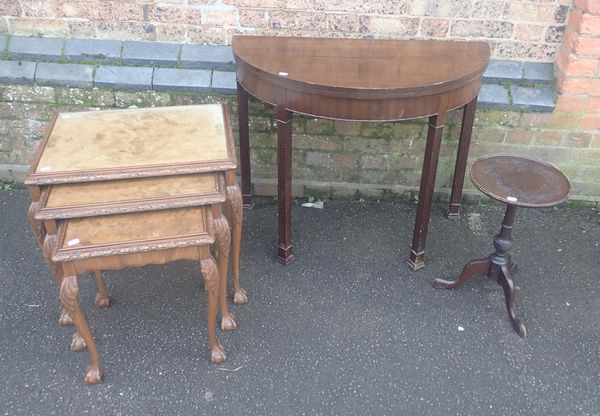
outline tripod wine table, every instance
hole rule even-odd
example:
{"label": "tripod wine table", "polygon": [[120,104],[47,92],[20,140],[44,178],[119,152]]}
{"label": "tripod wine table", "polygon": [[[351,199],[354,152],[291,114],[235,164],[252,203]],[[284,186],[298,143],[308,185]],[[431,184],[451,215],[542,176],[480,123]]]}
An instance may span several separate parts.
{"label": "tripod wine table", "polygon": [[566,200],[571,188],[569,180],[563,173],[553,166],[533,157],[507,154],[496,154],[483,157],[474,162],[470,170],[471,180],[479,190],[493,199],[506,203],[507,207],[500,232],[494,239],[495,252],[487,258],[474,260],[467,263],[459,277],[454,281],[435,279],[432,286],[440,289],[457,288],[476,275],[483,275],[495,280],[503,288],[508,314],[513,327],[519,336],[526,338],[526,328],[516,316],[514,307],[515,287],[511,273],[513,266],[509,252],[512,246],[512,230],[516,214],[517,207],[551,207]]}

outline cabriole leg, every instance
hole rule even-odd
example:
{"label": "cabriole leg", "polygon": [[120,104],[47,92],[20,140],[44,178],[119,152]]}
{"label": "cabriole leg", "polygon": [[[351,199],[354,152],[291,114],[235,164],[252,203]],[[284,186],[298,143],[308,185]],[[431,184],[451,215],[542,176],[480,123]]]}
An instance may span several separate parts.
{"label": "cabriole leg", "polygon": [[226,358],[225,350],[218,342],[216,336],[216,319],[219,287],[219,278],[217,265],[215,260],[211,255],[209,258],[201,260],[201,270],[204,278],[205,288],[207,288],[208,302],[207,330],[210,349],[211,351],[211,363],[218,364],[224,362]]}
{"label": "cabriole leg", "polygon": [[84,314],[80,307],[78,296],[78,284],[76,275],[68,275],[63,278],[60,291],[60,296],[62,304],[71,316],[74,324],[78,332],[84,340],[91,357],[91,363],[86,374],[84,379],[87,384],[96,384],[100,382],[102,377],[102,370],[101,368],[99,354],[90,329]]}
{"label": "cabriole leg", "polygon": [[225,206],[225,212],[231,228],[231,250],[232,276],[234,292],[234,304],[246,304],[248,300],[247,292],[240,286],[240,266],[241,244],[243,216],[242,203],[242,197],[239,186],[235,185],[227,187],[227,198]]}
{"label": "cabriole leg", "polygon": [[226,331],[228,331],[236,329],[236,323],[234,315],[229,312],[227,302],[227,278],[230,244],[230,231],[228,223],[225,217],[221,216],[213,221],[215,227],[216,239],[216,255],[218,263],[219,275],[219,300],[222,320],[221,323],[221,328]]}

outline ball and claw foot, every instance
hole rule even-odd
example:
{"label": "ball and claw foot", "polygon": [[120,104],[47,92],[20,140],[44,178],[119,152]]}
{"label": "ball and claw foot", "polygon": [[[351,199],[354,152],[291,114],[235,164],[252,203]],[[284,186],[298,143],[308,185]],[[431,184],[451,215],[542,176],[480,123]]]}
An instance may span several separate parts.
{"label": "ball and claw foot", "polygon": [[77,332],[76,331],[73,335],[72,341],[70,347],[71,351],[83,351],[86,347],[87,346],[85,341],[83,337]]}
{"label": "ball and claw foot", "polygon": [[85,383],[89,384],[91,385],[100,383],[100,382],[102,378],[103,374],[102,370],[98,367],[94,368],[90,366],[86,374],[84,379]]}
{"label": "ball and claw foot", "polygon": [[59,319],[59,324],[62,326],[71,326],[73,325],[73,321],[71,317],[67,311],[63,308],[61,311],[61,313]]}
{"label": "ball and claw foot", "polygon": [[227,315],[222,317],[221,326],[222,330],[227,331],[232,331],[236,329],[237,325],[235,318],[235,317],[231,312]]}
{"label": "ball and claw foot", "polygon": [[218,364],[223,363],[226,359],[226,354],[224,349],[219,343],[215,348],[211,350],[211,362],[214,364]]}
{"label": "ball and claw foot", "polygon": [[95,302],[97,307],[103,309],[109,307],[110,303],[110,301],[108,297],[104,297],[99,293],[96,294]]}
{"label": "ball and claw foot", "polygon": [[248,300],[247,292],[243,289],[239,288],[241,289],[236,290],[234,294],[234,304],[239,305],[243,304],[247,304]]}

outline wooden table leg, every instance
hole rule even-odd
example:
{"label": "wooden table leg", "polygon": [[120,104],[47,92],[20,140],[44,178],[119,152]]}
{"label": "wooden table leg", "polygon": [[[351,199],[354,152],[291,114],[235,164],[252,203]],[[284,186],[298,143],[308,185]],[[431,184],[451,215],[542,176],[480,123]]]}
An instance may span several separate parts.
{"label": "wooden table leg", "polygon": [[249,146],[249,129],[248,106],[248,92],[237,82],[238,115],[239,127],[240,163],[241,172],[242,192],[243,203],[245,208],[253,208],[251,173],[250,151]]}
{"label": "wooden table leg", "polygon": [[464,106],[461,130],[453,181],[452,191],[447,215],[449,219],[459,218],[460,214],[460,207],[463,187],[468,155],[470,144],[475,113],[477,100],[477,96]]}
{"label": "wooden table leg", "polygon": [[240,282],[240,259],[241,241],[243,217],[242,204],[242,195],[239,187],[235,182],[235,173],[231,171],[227,173],[227,188],[226,186],[227,198],[225,204],[225,215],[230,225],[231,231],[231,250],[230,254],[232,266],[232,277],[234,292],[234,304],[246,304],[248,301],[248,296],[246,290],[241,287]]}
{"label": "wooden table leg", "polygon": [[277,106],[278,164],[278,257],[281,262],[285,264],[291,263],[294,258],[291,241],[291,227],[292,179],[292,112],[287,110],[284,106]]}
{"label": "wooden table leg", "polygon": [[420,184],[419,197],[415,222],[410,256],[408,262],[409,266],[415,271],[424,267],[424,261],[425,247],[434,189],[438,161],[443,130],[446,118],[446,112],[444,111],[438,114],[429,118],[429,124],[427,140]]}
{"label": "wooden table leg", "polygon": [[211,363],[218,364],[224,362],[226,358],[226,354],[224,349],[217,340],[216,335],[216,317],[219,292],[219,271],[215,259],[211,256],[208,257],[201,260],[201,269],[208,295],[208,304],[207,327],[208,337],[211,354]]}
{"label": "wooden table leg", "polygon": [[514,302],[515,303],[516,288],[512,279],[511,268],[511,257],[509,253],[512,246],[512,230],[516,214],[517,206],[508,203],[502,224],[500,233],[494,237],[494,244],[495,252],[490,255],[487,259],[479,259],[470,261],[464,268],[463,271],[456,280],[452,281],[436,278],[433,282],[433,287],[440,289],[458,288],[469,279],[477,275],[481,275],[486,276],[494,280],[503,288],[504,292],[507,311],[514,330],[522,338],[527,338],[526,326],[516,317]]}
{"label": "wooden table leg", "polygon": [[227,281],[230,246],[231,241],[230,232],[230,228],[227,219],[221,215],[221,206],[217,204],[212,206],[213,210],[214,224],[216,237],[215,242],[219,273],[219,301],[221,313],[221,328],[225,331],[230,331],[236,329],[236,325],[235,316],[229,312],[227,302]]}
{"label": "wooden table leg", "polygon": [[70,274],[63,276],[60,292],[61,302],[72,318],[78,334],[84,339],[91,357],[91,363],[85,376],[85,382],[89,384],[96,384],[100,382],[102,377],[102,367],[101,369],[99,354],[87,321],[79,305],[77,276]]}

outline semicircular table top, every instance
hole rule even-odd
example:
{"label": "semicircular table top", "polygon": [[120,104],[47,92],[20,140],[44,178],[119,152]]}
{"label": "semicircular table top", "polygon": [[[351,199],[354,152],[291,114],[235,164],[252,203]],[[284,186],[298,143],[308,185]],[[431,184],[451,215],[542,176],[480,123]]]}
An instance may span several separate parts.
{"label": "semicircular table top", "polygon": [[278,79],[289,87],[307,90],[317,89],[322,92],[328,89],[337,96],[358,93],[365,97],[384,92],[406,95],[421,92],[425,89],[438,92],[479,77],[485,70],[489,61],[490,50],[488,44],[483,42],[415,40],[327,39],[247,36],[235,36],[232,44],[239,70],[239,65],[250,71],[274,82]]}
{"label": "semicircular table top", "polygon": [[286,264],[293,260],[291,237],[292,113],[338,120],[367,121],[392,121],[429,117],[429,122],[417,211],[409,264],[415,270],[423,267],[426,237],[442,133],[448,111],[464,106],[463,117],[453,181],[449,213],[452,218],[458,216],[477,97],[490,56],[489,44],[482,42],[424,40],[396,40],[304,38],[234,35],[232,42],[238,86],[238,107],[242,193],[245,206],[252,206],[249,140],[248,93],[277,107],[278,164],[278,222],[279,236],[278,257]]}

